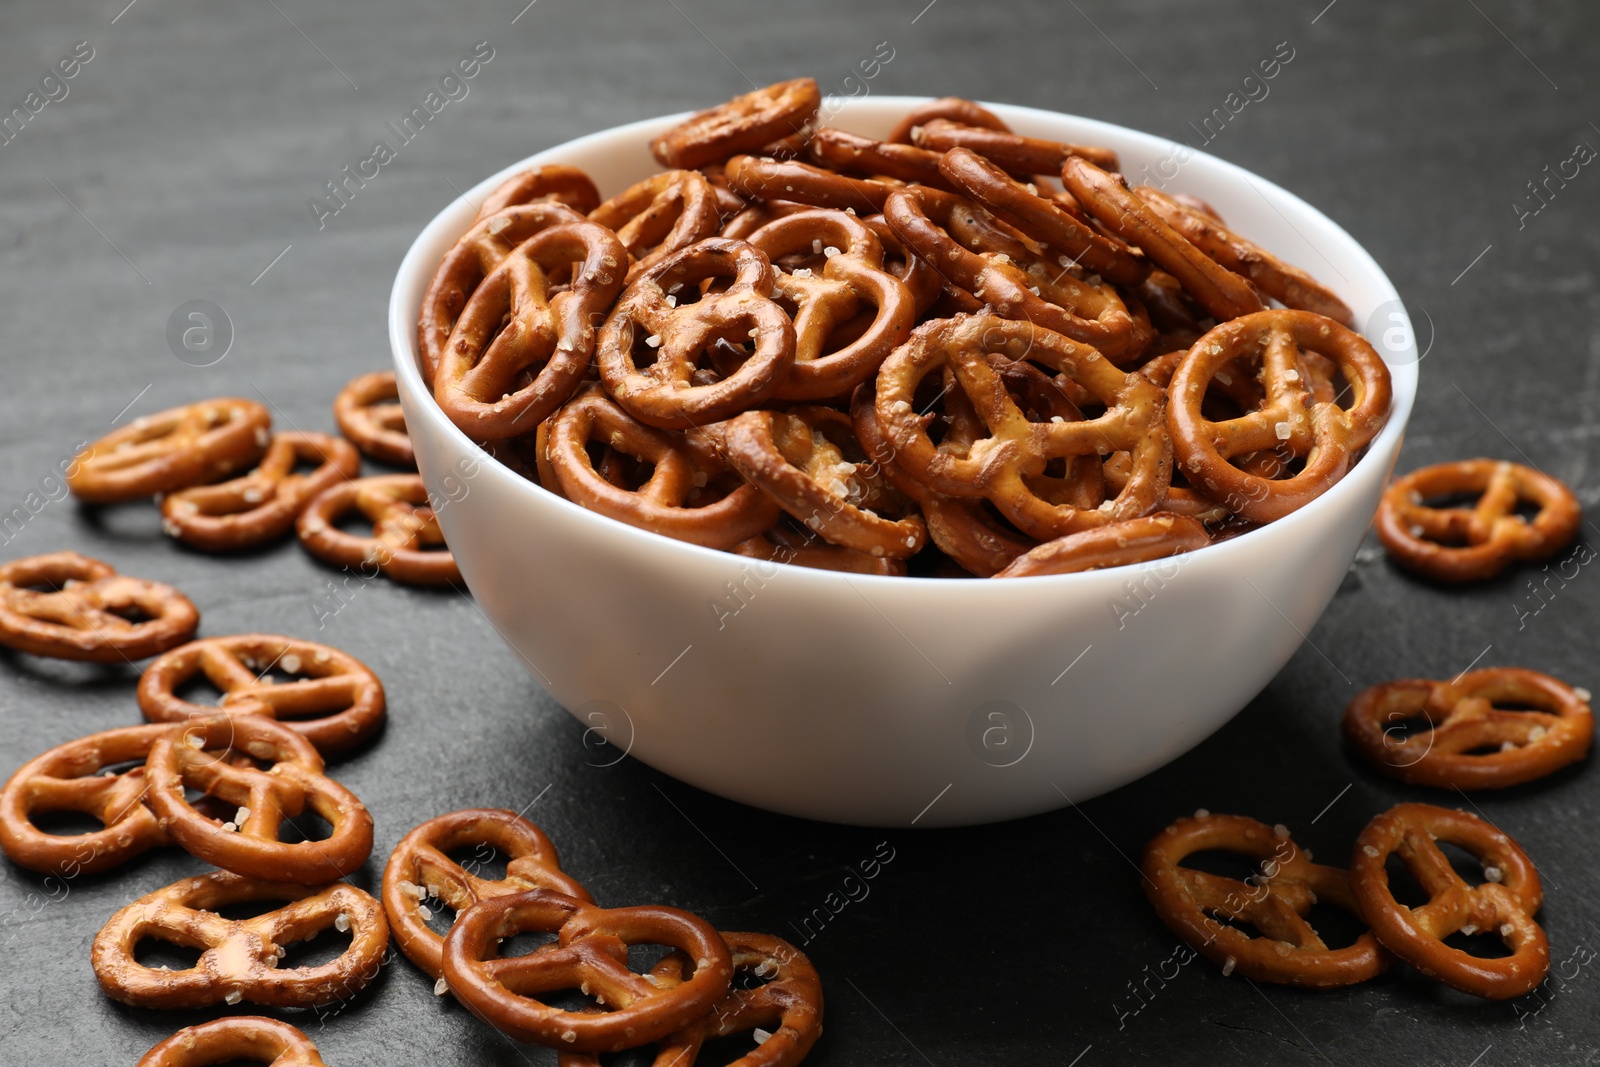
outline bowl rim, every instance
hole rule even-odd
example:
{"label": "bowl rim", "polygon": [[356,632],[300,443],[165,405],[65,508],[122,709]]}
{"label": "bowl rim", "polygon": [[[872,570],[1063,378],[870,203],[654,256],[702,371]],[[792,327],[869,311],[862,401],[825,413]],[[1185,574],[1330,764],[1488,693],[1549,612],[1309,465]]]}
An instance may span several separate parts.
{"label": "bowl rim", "polygon": [[[731,559],[746,564],[763,562],[669,537],[623,523],[554,494],[508,468],[448,419],[421,378],[416,343],[418,310],[407,296],[421,274],[430,280],[438,266],[428,251],[449,229],[456,238],[470,226],[472,215],[463,214],[509,178],[531,167],[563,162],[571,152],[633,138],[642,146],[653,135],[696,112],[684,111],[625,123],[586,134],[539,151],[488,176],[445,205],[418,233],[399,264],[388,303],[388,332],[395,371],[408,391],[424,400],[418,406],[432,425],[484,462],[500,467],[523,491],[581,523],[596,523],[616,536],[619,528],[639,537],[642,550],[686,554],[689,559],[725,564]],[[1152,151],[1183,149],[1231,179],[1254,186],[1270,204],[1274,195],[1314,218],[1344,241],[1379,291],[1380,305],[1398,304],[1411,340],[1398,359],[1384,359],[1391,375],[1392,403],[1385,425],[1336,484],[1302,507],[1271,523],[1185,555],[1216,560],[1263,547],[1274,532],[1316,522],[1341,491],[1354,492],[1352,474],[1387,451],[1396,455],[1416,398],[1420,372],[1414,330],[1394,283],[1365,247],[1336,222],[1302,198],[1266,178],[1212,154],[1155,135],[1102,120],[1030,106],[979,101],[1007,121],[1054,123],[1064,119],[1094,133],[1109,134],[1113,140],[1141,142]],[[1048,582],[1063,589],[1113,570],[1129,574],[1172,563],[1165,559],[1083,572],[1026,576],[999,581],[848,573],[804,567],[785,567],[785,579],[822,586],[862,582],[904,590],[974,588],[1043,588]],[[909,109],[936,99],[930,96],[876,95],[844,100],[831,117],[846,120],[863,105]]]}

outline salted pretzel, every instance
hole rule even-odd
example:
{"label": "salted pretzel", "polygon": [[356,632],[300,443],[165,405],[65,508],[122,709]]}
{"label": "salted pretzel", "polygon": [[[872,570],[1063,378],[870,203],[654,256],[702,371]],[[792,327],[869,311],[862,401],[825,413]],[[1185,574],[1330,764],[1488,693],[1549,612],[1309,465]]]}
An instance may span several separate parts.
{"label": "salted pretzel", "polygon": [[992,112],[971,100],[958,97],[943,97],[914,107],[901,118],[885,140],[891,143],[914,143],[916,134],[921,126],[938,119],[944,119],[962,125],[1006,132],[1010,132],[1009,126]]}
{"label": "salted pretzel", "polygon": [[[593,900],[580,883],[561,871],[554,845],[536,825],[512,812],[499,809],[469,809],[441,815],[420,825],[403,837],[387,861],[383,876],[382,900],[398,947],[414,964],[435,980],[442,975],[443,937],[429,928],[425,901],[434,900],[460,914],[482,899],[535,889],[548,889],[587,903]],[[471,847],[489,847],[506,858],[506,877],[496,880],[482,877],[448,855]]]}
{"label": "salted pretzel", "polygon": [[612,229],[634,261],[625,277],[630,281],[667,256],[716,233],[721,225],[720,205],[714,188],[701,173],[691,170],[674,170],[648,177],[589,212],[589,221]]}
{"label": "salted pretzel", "polygon": [[860,216],[881,212],[888,197],[898,187],[896,183],[852,177],[795,160],[780,160],[750,156],[737,156],[727,162],[726,175],[731,187],[741,195],[763,201],[793,201],[809,206],[853,211]]}
{"label": "salted pretzel", "polygon": [[1185,238],[1133,192],[1129,191],[1120,175],[1111,174],[1080,157],[1068,157],[1061,169],[1062,179],[1068,190],[1095,220],[1125,242],[1138,247],[1147,258],[1179,280],[1185,291],[1206,309],[1211,316],[1222,322],[1265,309],[1265,304],[1248,281],[1217,263]]}
{"label": "salted pretzel", "polygon": [[[926,542],[926,526],[913,509],[901,519],[884,514],[877,498],[898,495],[878,476],[859,449],[850,416],[828,407],[798,406],[785,413],[762,410],[746,412],[725,423],[724,451],[730,463],[747,479],[781,505],[792,516],[830,542],[875,557],[905,559],[915,554]],[[908,510],[902,497],[900,512]]]}
{"label": "salted pretzel", "polygon": [[[1162,512],[1193,519],[1208,527],[1227,522],[1234,517],[1229,509],[1190,487],[1184,479],[1181,470],[1175,467],[1170,484],[1160,506]],[[1102,473],[1106,490],[1110,494],[1121,493],[1132,470],[1131,456],[1125,452],[1117,452],[1107,458],[1102,467]]]}
{"label": "salted pretzel", "polygon": [[650,152],[663,166],[693,168],[718,162],[739,153],[751,151],[796,133],[806,127],[821,105],[821,94],[815,79],[803,77],[757,89],[697,113],[650,141]]}
{"label": "salted pretzel", "polygon": [[[307,1008],[351,997],[378,976],[388,944],[388,926],[379,902],[353,885],[340,882],[312,887],[219,871],[179,881],[149,894],[116,912],[94,938],[91,954],[92,968],[103,991],[115,1001],[142,1008],[191,1010],[240,1001],[277,1008]],[[283,968],[279,962],[289,947],[331,928],[351,933],[351,943],[337,958],[319,965]],[[192,968],[172,970],[149,967],[136,961],[136,947],[147,939],[202,950]],[[281,900],[285,906],[242,920],[229,919],[218,913],[230,905]]]}
{"label": "salted pretzel", "polygon": [[[541,464],[547,464],[563,495],[585,507],[635,527],[709,547],[728,548],[766,529],[777,519],[779,507],[752,484],[727,484],[727,467],[708,444],[693,437],[640,423],[597,388],[582,391],[549,422],[547,444],[539,449]],[[605,440],[619,453],[650,464],[650,476],[639,485],[617,484],[596,468],[586,448],[591,440]]]}
{"label": "salted pretzel", "polygon": [[343,435],[355,444],[361,453],[380,462],[403,468],[415,468],[415,456],[398,399],[398,389],[395,371],[379,371],[360,376],[350,381],[336,396],[333,410],[335,419]]}
{"label": "salted pretzel", "polygon": [[[823,996],[819,975],[804,954],[783,939],[760,933],[724,932],[720,935],[731,950],[735,975],[756,985],[731,989],[708,1013],[658,1043],[652,1063],[654,1067],[694,1067],[704,1043],[759,1029],[758,1046],[726,1067],[793,1067],[801,1062],[822,1032]],[[680,983],[686,959],[677,951],[665,956],[652,972],[658,982]],[[590,1053],[562,1053],[558,1057],[559,1067],[600,1067],[600,1058]]]}
{"label": "salted pretzel", "polygon": [[[568,399],[590,367],[596,330],[622,289],[628,254],[621,241],[606,227],[587,221],[545,228],[506,255],[479,285],[466,304],[438,360],[433,383],[434,396],[445,415],[474,440],[498,439],[530,431]],[[567,283],[571,285],[552,296],[552,283]]]}
{"label": "salted pretzel", "polygon": [[[223,712],[263,715],[277,720],[309,740],[324,757],[342,754],[366,742],[383,726],[386,710],[386,694],[377,676],[356,658],[329,646],[295,638],[263,634],[242,634],[196,640],[162,655],[146,668],[139,681],[136,698],[147,720],[169,724]],[[196,704],[177,695],[189,682],[201,675],[223,694],[220,705]],[[275,670],[296,677],[291,681],[275,685],[270,675]]]}
{"label": "salted pretzel", "polygon": [[792,201],[778,200],[750,204],[724,223],[716,236],[743,240],[762,226],[784,215],[814,209],[809,205]]}
{"label": "salted pretzel", "polygon": [[[1391,558],[1405,568],[1442,582],[1470,582],[1490,577],[1518,560],[1539,560],[1551,557],[1575,539],[1582,519],[1581,504],[1563,483],[1533,468],[1505,461],[1470,459],[1422,468],[1392,480],[1380,503],[1376,522],[1378,534]],[[1476,494],[1479,501],[1472,507],[1429,507],[1426,500]],[[1538,512],[1531,522],[1516,513],[1524,502],[1538,505]]]}
{"label": "salted pretzel", "polygon": [[[323,773],[324,761],[309,741],[286,726],[259,715],[196,717],[175,725],[152,743],[146,763],[147,803],[175,842],[202,860],[246,876],[317,886],[358,869],[372,851],[373,820],[356,795]],[[309,812],[319,817],[331,827],[328,838],[289,843],[282,840],[283,823]],[[205,816],[186,798],[187,789],[241,808],[230,821]],[[248,756],[270,768],[237,764],[235,756]]]}
{"label": "salted pretzel", "polygon": [[485,199],[478,212],[476,221],[482,221],[510,207],[540,201],[553,201],[562,203],[580,213],[587,214],[599,206],[601,199],[593,180],[579,168],[557,164],[549,164],[518,173],[500,185]]}
{"label": "salted pretzel", "polygon": [[1121,241],[1106,237],[1045,196],[1014,179],[982,155],[965,148],[955,148],[941,156],[940,171],[953,186],[1029,236],[1064,253],[1085,270],[1099,274],[1120,285],[1135,286],[1147,278],[1151,270],[1149,262]]}
{"label": "salted pretzel", "polygon": [[[732,953],[718,933],[704,921],[679,909],[655,905],[605,909],[559,893],[539,889],[484,899],[458,915],[444,943],[443,974],[451,992],[478,1017],[517,1040],[573,1051],[610,1052],[658,1041],[704,1015],[728,992],[733,973]],[[636,944],[661,944],[685,953],[693,969],[680,984],[656,984],[627,966],[627,947]],[[607,1010],[597,1013],[561,1010],[539,1000],[540,994],[577,987],[585,990]],[[523,956],[499,958],[497,941],[530,932],[557,934],[557,940]]]}
{"label": "salted pretzel", "polygon": [[[1243,816],[1207,814],[1175,821],[1147,844],[1141,866],[1145,893],[1164,924],[1189,945],[1223,967],[1224,976],[1237,973],[1254,980],[1321,988],[1348,986],[1371,979],[1386,969],[1391,959],[1372,932],[1367,930],[1348,946],[1331,949],[1307,920],[1311,907],[1320,901],[1360,917],[1350,875],[1342,869],[1315,863],[1283,830]],[[1240,854],[1259,864],[1258,872],[1244,882],[1182,865],[1185,858],[1206,850]],[[1234,924],[1247,924],[1259,933],[1255,936]]]}
{"label": "salted pretzel", "polygon": [[[168,534],[195,548],[221,552],[254,548],[283,536],[290,531],[299,512],[311,498],[337,483],[359,475],[360,455],[350,443],[323,433],[290,431],[275,434],[262,459],[253,470],[222,483],[186,488],[166,495],[162,500],[163,528]],[[305,474],[293,473],[298,463],[314,463],[316,468]]]}
{"label": "salted pretzel", "polygon": [[1192,518],[1168,513],[1157,513],[1065,536],[1032,548],[994,576],[1001,578],[1072,573],[1158,560],[1204,547],[1211,542],[1204,525]]}
{"label": "salted pretzel", "polygon": [[[1383,946],[1427,976],[1459,990],[1489,999],[1506,1000],[1534,990],[1548,973],[1550,962],[1546,933],[1532,917],[1542,904],[1542,884],[1535,865],[1512,838],[1482,819],[1462,811],[1405,802],[1375,817],[1357,838],[1352,860],[1351,883],[1361,914]],[[1416,908],[1399,903],[1390,888],[1386,861],[1396,854],[1430,899]],[[1510,954],[1488,959],[1448,945],[1444,938],[1456,933],[1496,935]],[[1446,842],[1465,850],[1483,864],[1486,881],[1472,886],[1458,873],[1437,842]]]}
{"label": "salted pretzel", "polygon": [[1229,230],[1213,212],[1198,209],[1180,199],[1148,186],[1141,186],[1133,190],[1139,199],[1197,248],[1225,268],[1250,280],[1262,291],[1288,307],[1318,313],[1348,326],[1353,326],[1353,312],[1338,296],[1306,272],[1281,260],[1252,242]]}
{"label": "salted pretzel", "polygon": [[911,294],[916,315],[919,320],[936,301],[944,285],[943,277],[932,265],[905,247],[881,214],[866,216],[862,221],[878,239],[883,249],[885,269],[896,276]]}
{"label": "salted pretzel", "polygon": [[[1081,391],[1084,404],[1096,404],[1097,399],[1069,376],[1061,373],[1052,378],[1022,356],[1018,358],[1009,348],[1005,356],[990,354],[987,358],[1019,412],[1031,423],[1081,423],[1085,418],[1079,406],[1067,394]],[[1061,458],[1059,470],[1026,476],[1023,483],[1034,495],[1050,503],[1084,509],[1097,509],[1108,500],[1102,457],[1096,452]],[[942,374],[948,390],[939,402],[945,428],[942,451],[969,457],[989,430],[964,390],[959,387],[955,371],[947,366]]]}
{"label": "salted pretzel", "polygon": [[193,603],[176,589],[165,584],[119,575],[107,564],[69,550],[13,560],[0,565],[0,645],[39,656],[104,663],[130,662],[160,653],[190,639],[199,625],[199,613]]}
{"label": "salted pretzel", "polygon": [[[822,267],[777,273],[774,288],[781,303],[794,308],[792,316],[796,340],[794,362],[773,396],[781,400],[818,400],[847,395],[856,385],[872,376],[887,354],[909,336],[916,319],[915,299],[909,289],[883,266],[883,247],[872,230],[861,219],[835,210],[815,209],[788,215],[768,223],[749,235],[748,242],[774,262],[794,253],[820,250],[825,257]],[[858,336],[837,347],[830,345],[830,334],[870,308],[871,318]]]}
{"label": "salted pretzel", "polygon": [[[13,863],[30,870],[69,877],[104,872],[150,849],[171,843],[167,834],[144,803],[146,784],[144,761],[153,742],[166,731],[160,726],[137,726],[101,732],[60,744],[18,768],[0,792],[0,848]],[[87,814],[102,824],[103,829],[80,835],[55,834],[38,828],[33,817],[61,812]],[[133,764],[126,770],[115,769],[122,764]]]}
{"label": "salted pretzel", "polygon": [[265,407],[250,400],[235,398],[215,398],[141,417],[93,442],[77,455],[65,475],[68,486],[77,498],[91,504],[121,503],[217,479],[256,462],[268,447],[271,418]]}
{"label": "salted pretzel", "polygon": [[135,1067],[205,1067],[241,1059],[261,1061],[268,1067],[327,1067],[314,1043],[301,1031],[286,1023],[260,1016],[233,1016],[185,1028],[150,1049]]}
{"label": "salted pretzel", "polygon": [[[1026,322],[981,315],[926,323],[886,360],[879,372],[875,410],[881,432],[895,451],[895,461],[913,477],[944,494],[965,497],[985,497],[1024,532],[1044,540],[1149,513],[1158,506],[1170,478],[1171,442],[1163,432],[1163,397],[1157,388],[1142,377],[1117,370],[1095,349]],[[1019,410],[989,356],[1041,363],[1077,382],[1107,407],[1103,415],[1081,422],[1032,422]],[[1050,501],[1028,486],[1027,479],[1041,475],[1050,459],[1107,454],[1121,449],[1132,453],[1134,471],[1119,495],[1092,510]],[[940,451],[929,438],[915,407],[917,388],[927,375],[948,366],[987,431],[964,456]]]}
{"label": "salted pretzel", "polygon": [[418,322],[418,345],[419,367],[425,383],[431,388],[444,348],[466,304],[486,276],[515,248],[546,228],[584,221],[585,215],[560,202],[547,200],[511,206],[476,222],[444,256],[423,297]]}
{"label": "salted pretzel", "polygon": [[[711,237],[665,258],[630,282],[603,327],[596,350],[599,373],[612,397],[634,417],[653,426],[683,429],[723,419],[754,406],[774,395],[795,361],[796,334],[789,317],[771,296],[776,278],[765,254],[746,242]],[[696,365],[719,342],[749,346],[751,351],[715,380],[701,384]],[[701,282],[728,280],[722,290],[698,294]],[[655,361],[641,366],[641,346]]]}
{"label": "salted pretzel", "polygon": [[[1356,751],[1376,770],[1407,783],[1454,789],[1502,788],[1529,782],[1586,757],[1595,725],[1588,701],[1561,680],[1529,669],[1491,668],[1466,673],[1453,680],[1408,679],[1380,684],[1363,691],[1346,707],[1342,722],[1344,735]],[[1429,728],[1405,734],[1403,724],[1421,717]]]}
{"label": "salted pretzel", "polygon": [[1104,147],[1080,145],[1019,135],[1005,130],[966,125],[942,117],[922,122],[912,138],[914,144],[937,153],[959,148],[975,151],[1011,173],[1021,175],[1056,175],[1069,158],[1080,158],[1113,172],[1120,167],[1115,151]]}
{"label": "salted pretzel", "polygon": [[872,177],[885,176],[909,183],[917,183],[949,191],[956,191],[940,171],[941,154],[908,144],[878,141],[829,127],[815,130],[809,142],[810,153],[819,163],[834,169]]}
{"label": "salted pretzel", "polygon": [[964,570],[982,577],[992,576],[1036,544],[1024,538],[984,511],[986,501],[959,498],[940,493],[909,475],[894,461],[894,450],[880,432],[875,409],[876,391],[874,381],[859,386],[852,400],[851,417],[859,443],[890,484],[915,501],[922,512],[930,540]]}
{"label": "salted pretzel", "polygon": [[[461,576],[445,544],[425,487],[419,475],[385,475],[340,482],[311,500],[297,520],[297,535],[308,551],[327,562],[347,568],[373,567],[395,581],[423,585],[454,585]],[[357,510],[373,525],[372,537],[359,537],[337,527],[341,518]]]}
{"label": "salted pretzel", "polygon": [[[1378,433],[1387,417],[1393,397],[1388,369],[1367,340],[1328,318],[1304,311],[1272,310],[1224,322],[1203,336],[1189,351],[1172,376],[1167,413],[1177,462],[1192,483],[1239,515],[1258,522],[1270,522],[1308,503],[1341,479],[1359,451]],[[1262,360],[1261,383],[1266,395],[1260,407],[1240,417],[1212,423],[1200,410],[1208,389],[1219,372],[1239,374],[1238,361],[1255,357]],[[1303,349],[1331,358],[1349,383],[1353,396],[1349,407],[1314,399]],[[1266,477],[1235,465],[1234,458],[1282,449],[1304,459],[1303,469],[1287,478]]]}
{"label": "salted pretzel", "polygon": [[[910,187],[891,194],[883,212],[889,225],[908,248],[937,268],[949,282],[967,292],[999,316],[1034,325],[1095,347],[1111,358],[1131,358],[1141,353],[1152,336],[1148,325],[1140,322],[1109,285],[1091,285],[1064,267],[1052,272],[1042,265],[1032,274],[1003,254],[987,254],[962,247],[949,235],[957,216],[971,208],[965,198],[921,187]],[[1043,292],[1049,286],[1051,300]]]}
{"label": "salted pretzel", "polygon": [[721,225],[726,226],[731,220],[750,206],[746,200],[732,189],[727,182],[724,164],[717,163],[699,169],[699,173],[710,183],[717,205]]}

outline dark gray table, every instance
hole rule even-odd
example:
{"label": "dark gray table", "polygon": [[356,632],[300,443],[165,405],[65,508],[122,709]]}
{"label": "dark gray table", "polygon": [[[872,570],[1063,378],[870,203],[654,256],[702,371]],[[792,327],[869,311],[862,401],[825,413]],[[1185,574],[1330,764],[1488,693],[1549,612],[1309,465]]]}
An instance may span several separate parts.
{"label": "dark gray table", "polygon": [[[604,126],[720,100],[755,83],[811,72],[831,91],[884,40],[895,52],[870,87],[878,93],[952,93],[1086,113],[1198,144],[1215,108],[1207,147],[1316,203],[1369,247],[1407,297],[1430,352],[1402,468],[1471,454],[1521,459],[1565,479],[1593,506],[1600,392],[1596,219],[1600,170],[1590,165],[1533,199],[1529,186],[1600,138],[1594,76],[1600,15],[1584,0],[1529,6],[1498,0],[1177,4],[906,2],[749,5],[698,0],[267,3],[223,6],[173,0],[16,0],[0,12],[0,105],[9,114],[81,40],[94,52],[0,148],[0,263],[5,271],[0,513],[21,505],[74,446],[122,418],[221,393],[268,400],[280,426],[331,429],[330,397],[353,374],[388,363],[384,310],[396,263],[422,222],[477,179],[537,149]],[[775,817],[699,793],[630,760],[597,768],[579,727],[530,681],[467,599],[372,583],[318,631],[315,611],[331,576],[290,543],[244,559],[218,560],[174,547],[147,506],[91,511],[47,495],[5,532],[4,559],[69,546],[187,590],[212,634],[255,630],[321,637],[372,664],[389,688],[392,724],[380,743],[335,770],[376,813],[377,852],[355,881],[370,888],[397,837],[425,817],[470,804],[524,808],[556,838],[566,864],[605,902],[660,900],[697,909],[722,928],[795,932],[875,850],[894,859],[805,945],[825,977],[828,1025],[814,1064],[1212,1063],[1590,1063],[1600,1054],[1600,969],[1580,964],[1600,945],[1599,807],[1591,768],[1468,803],[1521,839],[1545,872],[1552,953],[1569,977],[1511,1005],[1478,1003],[1401,970],[1359,989],[1317,995],[1222,978],[1212,964],[1170,965],[1174,941],[1144,903],[1129,857],[1174,816],[1201,806],[1289,823],[1303,844],[1336,858],[1370,815],[1401,799],[1437,799],[1365,773],[1340,750],[1336,718],[1357,687],[1400,675],[1450,676],[1472,664],[1526,664],[1596,688],[1592,643],[1600,612],[1589,567],[1563,585],[1533,567],[1465,591],[1434,590],[1398,574],[1369,542],[1325,617],[1281,676],[1228,727],[1165,771],[1075,809],[983,829],[932,832],[844,829]],[[57,883],[0,865],[0,1063],[132,1064],[157,1039],[204,1016],[121,1009],[98,993],[87,960],[92,934],[115,908],[202,865],[169,850],[110,875]],[[333,1064],[553,1063],[486,1030],[399,958],[364,996],[304,1023]],[[0,655],[0,774],[69,737],[137,721],[131,670],[87,668]],[[310,203],[483,40],[495,51],[476,79],[320,228]],[[231,322],[231,351],[213,366],[188,366],[168,349],[168,317],[189,300],[212,300]],[[1294,55],[1263,91],[1243,79],[1283,43]]]}

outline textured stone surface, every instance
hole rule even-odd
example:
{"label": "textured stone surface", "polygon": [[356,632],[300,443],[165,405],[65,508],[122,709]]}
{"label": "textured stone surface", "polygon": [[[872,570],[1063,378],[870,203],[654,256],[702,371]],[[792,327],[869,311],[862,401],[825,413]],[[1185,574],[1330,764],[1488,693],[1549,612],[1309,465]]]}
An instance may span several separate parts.
{"label": "textured stone surface", "polygon": [[[1501,0],[1274,4],[1143,2],[751,5],[697,0],[487,2],[208,5],[167,0],[17,0],[0,12],[0,104],[8,113],[79,40],[95,55],[0,153],[0,265],[5,281],[0,402],[0,513],[18,506],[63,457],[119,419],[219,393],[266,399],[280,426],[331,430],[330,399],[345,379],[388,362],[383,314],[394,269],[418,227],[463,188],[529,152],[608,125],[712,102],[759,83],[811,72],[831,91],[883,40],[896,50],[871,91],[965,95],[1083,113],[1197,143],[1194,127],[1285,41],[1295,57],[1207,146],[1316,203],[1367,245],[1410,302],[1430,351],[1402,468],[1470,454],[1528,460],[1569,481],[1592,507],[1600,405],[1599,170],[1588,165],[1535,214],[1527,185],[1585,141],[1600,147],[1594,76],[1600,16],[1583,0],[1527,6]],[[1314,995],[1225,979],[1207,962],[1163,966],[1176,944],[1144,903],[1130,858],[1167,820],[1201,806],[1287,823],[1322,858],[1337,859],[1368,816],[1400,799],[1438,799],[1367,774],[1341,752],[1336,717],[1355,688],[1400,675],[1450,676],[1470,664],[1525,664],[1597,689],[1592,643],[1600,612],[1591,570],[1535,600],[1528,569],[1464,592],[1427,588],[1393,571],[1370,541],[1326,615],[1285,671],[1227,728],[1164,771],[1078,808],[981,830],[868,832],[771,817],[692,790],[629,760],[601,768],[576,724],[531,681],[465,597],[365,585],[319,634],[372,665],[389,688],[392,724],[377,745],[334,767],[377,816],[377,855],[354,880],[372,888],[388,848],[417,821],[467,804],[527,808],[602,902],[657,900],[697,909],[720,926],[788,935],[886,841],[894,859],[805,945],[825,977],[828,1025],[814,1064],[1589,1063],[1600,1047],[1600,970],[1579,964],[1600,941],[1593,769],[1471,802],[1524,843],[1546,873],[1545,923],[1568,980],[1512,1005],[1475,1003],[1400,969],[1360,990]],[[161,1037],[203,1016],[127,1010],[99,995],[87,963],[92,935],[116,907],[201,867],[181,853],[163,851],[112,874],[60,883],[0,865],[0,1063],[130,1064]],[[4,559],[68,546],[184,588],[204,611],[204,632],[275,631],[313,637],[330,575],[291,544],[224,561],[174,547],[147,506],[88,511],[62,500],[4,536]],[[515,1047],[445,999],[399,958],[369,992],[325,1018],[299,1016],[330,1063],[547,1064],[552,1054]],[[131,670],[79,668],[0,654],[0,774],[78,734],[138,721]],[[320,231],[307,203],[485,39],[495,58]],[[232,351],[208,368],[188,366],[168,351],[167,318],[188,300],[213,300],[232,320]]]}

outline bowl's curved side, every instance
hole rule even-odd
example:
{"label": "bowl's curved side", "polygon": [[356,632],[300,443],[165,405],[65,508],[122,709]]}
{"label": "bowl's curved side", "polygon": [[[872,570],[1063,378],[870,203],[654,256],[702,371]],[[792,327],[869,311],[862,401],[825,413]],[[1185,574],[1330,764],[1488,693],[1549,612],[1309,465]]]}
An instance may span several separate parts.
{"label": "bowl's curved side", "polygon": [[[1169,561],[1102,572],[997,582],[848,576],[761,563],[645,534],[559,500],[494,462],[445,419],[424,389],[415,364],[414,325],[423,290],[440,255],[470,222],[474,202],[523,163],[487,180],[424,229],[401,267],[389,314],[404,409],[424,479],[441,502],[440,520],[470,589],[501,635],[560,703],[646,763],[702,788],[774,811],[847,823],[933,826],[984,822],[1047,810],[1112,789],[1181,755],[1243,707],[1290,658],[1335,592],[1370,520],[1396,456],[1415,390],[1415,355],[1394,361],[1395,406],[1389,423],[1344,481],[1301,511],[1244,537]],[[1306,241],[1342,281],[1336,286],[1362,317],[1398,298],[1370,256],[1331,221],[1271,184],[1196,152],[1180,185],[1212,200],[1241,229],[1277,251]],[[655,168],[643,146],[663,118],[586,138],[527,161],[561,160],[586,167],[609,193]],[[1161,159],[1171,147],[1147,135],[1028,109],[995,106],[1019,131],[1111,144],[1131,167]],[[843,109],[839,121],[867,133],[881,132],[914,101],[880,97]]]}

